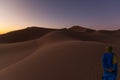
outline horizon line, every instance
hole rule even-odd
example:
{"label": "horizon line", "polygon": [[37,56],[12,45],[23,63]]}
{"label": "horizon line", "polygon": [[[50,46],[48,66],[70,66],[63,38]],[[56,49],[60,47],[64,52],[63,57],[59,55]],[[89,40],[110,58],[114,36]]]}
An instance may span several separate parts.
{"label": "horizon line", "polygon": [[[18,29],[12,29],[12,30],[9,30],[4,32],[4,31],[3,32],[0,32],[0,35],[9,33],[9,32],[17,31],[18,30],[26,29],[26,28],[38,27],[38,28],[48,28],[48,29],[63,29],[63,28],[52,28],[52,27],[39,27],[39,26],[29,26],[30,27],[18,28]],[[96,31],[99,31],[99,30],[106,30],[106,31],[117,31],[117,30],[120,30],[120,29],[114,29],[114,30],[113,29],[92,29],[92,28],[88,28],[88,29],[96,30]],[[70,27],[63,27],[67,29],[70,28]],[[79,26],[79,25],[74,25],[74,26]],[[83,27],[83,28],[87,28],[87,27]],[[71,27],[72,27],[72,26]],[[81,26],[80,26],[81,27]],[[2,31],[2,30],[1,31]]]}

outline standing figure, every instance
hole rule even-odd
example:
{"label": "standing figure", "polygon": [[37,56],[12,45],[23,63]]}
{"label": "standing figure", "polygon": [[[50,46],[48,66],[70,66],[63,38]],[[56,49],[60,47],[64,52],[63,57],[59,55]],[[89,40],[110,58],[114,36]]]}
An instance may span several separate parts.
{"label": "standing figure", "polygon": [[102,75],[102,80],[116,80],[117,78],[118,64],[118,57],[113,51],[111,46],[107,47],[106,48],[106,52],[103,54],[102,61],[104,72],[103,77]]}

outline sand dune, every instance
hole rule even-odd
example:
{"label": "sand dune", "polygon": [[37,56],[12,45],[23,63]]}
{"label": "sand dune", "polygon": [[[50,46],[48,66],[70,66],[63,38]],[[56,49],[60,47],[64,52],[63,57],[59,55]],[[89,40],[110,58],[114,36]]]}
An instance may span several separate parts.
{"label": "sand dune", "polygon": [[[95,44],[73,41],[69,41],[71,42],[65,42],[54,45],[47,46],[40,48],[37,52],[17,63],[16,64],[9,67],[3,70],[1,70],[0,75],[0,79],[5,80],[42,80],[69,80],[79,79],[90,80],[95,80],[100,78],[99,76],[100,74],[101,73],[97,73],[101,70],[101,64],[99,63],[100,61],[101,54],[103,51],[104,50],[100,48],[104,47],[100,44]],[[96,69],[93,71],[91,71],[91,68]],[[93,78],[95,78],[94,75],[98,76],[97,77],[96,79]],[[88,77],[87,77],[84,79],[85,76],[90,76]],[[85,59],[86,57],[87,59],[87,60]],[[96,51],[93,50],[95,49]],[[99,75],[95,75],[98,74],[99,74]],[[97,45],[97,49],[96,47]],[[91,49],[88,49],[89,48]]]}
{"label": "sand dune", "polygon": [[[62,42],[58,44],[51,45],[40,48],[34,53],[15,64],[0,71],[0,79],[3,80],[49,80],[80,80],[96,80],[100,79],[102,74],[101,59],[102,54],[104,51],[104,49],[105,45],[100,43],[81,42],[79,41],[68,41],[66,42]],[[116,49],[118,49],[115,51],[120,52],[117,47]]]}
{"label": "sand dune", "polygon": [[[0,47],[0,80],[100,80],[102,75],[102,69],[101,60],[102,54],[104,51],[104,47],[108,45],[113,45],[115,53],[119,55],[120,57],[120,46],[118,45],[119,41],[120,38],[118,36],[120,31],[111,33],[111,35],[107,34],[110,32],[99,31],[85,32],[78,32],[65,29],[60,29],[62,30],[54,31],[50,32],[40,38],[33,40],[24,42],[7,44],[1,44]],[[114,42],[114,38],[116,39]],[[113,35],[112,37],[110,36]]]}
{"label": "sand dune", "polygon": [[19,30],[6,33],[7,34],[0,35],[0,43],[11,43],[20,42],[32,40],[37,39],[52,31],[56,30],[58,29],[52,29],[44,28],[40,27],[42,28],[36,27],[30,27],[23,29]]}
{"label": "sand dune", "polygon": [[79,26],[73,26],[68,29],[69,30],[77,32],[94,32],[96,30],[86,28]]}
{"label": "sand dune", "polygon": [[29,42],[22,43],[8,44],[1,44],[0,47],[0,70],[11,65],[16,63],[24,58],[29,55],[33,53],[38,47],[38,45],[34,42],[36,41],[31,41]]}
{"label": "sand dune", "polygon": [[[6,34],[0,35],[0,43],[9,43],[22,42],[32,40],[41,38],[47,35],[48,34],[49,36],[49,33],[52,34],[52,31],[55,35],[55,32],[60,32],[60,34],[68,36],[72,38],[84,41],[94,41],[107,43],[120,44],[119,40],[120,41],[119,35],[120,37],[120,30],[111,31],[103,30],[97,30],[99,31],[95,30],[86,28],[78,26],[73,26],[71,27],[67,29],[68,28],[59,29],[55,29],[43,28],[33,27],[29,27],[25,29],[14,31],[10,32]],[[62,39],[60,38],[59,38],[60,40]]]}

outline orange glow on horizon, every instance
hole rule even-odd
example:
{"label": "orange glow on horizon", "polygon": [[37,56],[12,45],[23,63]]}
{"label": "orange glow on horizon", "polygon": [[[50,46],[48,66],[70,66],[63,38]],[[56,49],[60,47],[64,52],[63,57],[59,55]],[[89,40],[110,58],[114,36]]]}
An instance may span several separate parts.
{"label": "orange glow on horizon", "polygon": [[7,29],[2,28],[2,30],[0,27],[0,34],[4,34],[13,30],[9,29],[11,30]]}
{"label": "orange glow on horizon", "polygon": [[9,30],[6,30],[0,29],[0,34],[3,34],[9,32]]}
{"label": "orange glow on horizon", "polygon": [[4,33],[10,32],[15,30],[19,30],[21,28],[15,27],[1,27],[0,25],[0,34],[6,34]]}

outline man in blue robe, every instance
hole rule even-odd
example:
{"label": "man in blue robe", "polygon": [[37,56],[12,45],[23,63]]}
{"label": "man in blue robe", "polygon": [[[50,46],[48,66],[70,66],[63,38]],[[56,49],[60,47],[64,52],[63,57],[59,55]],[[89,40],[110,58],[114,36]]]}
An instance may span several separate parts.
{"label": "man in blue robe", "polygon": [[116,59],[118,59],[116,54],[114,52],[113,54],[112,47],[110,46],[106,48],[106,52],[103,54],[102,61],[104,72],[103,77],[102,75],[102,80],[116,80],[117,78],[118,64],[118,60]]}

